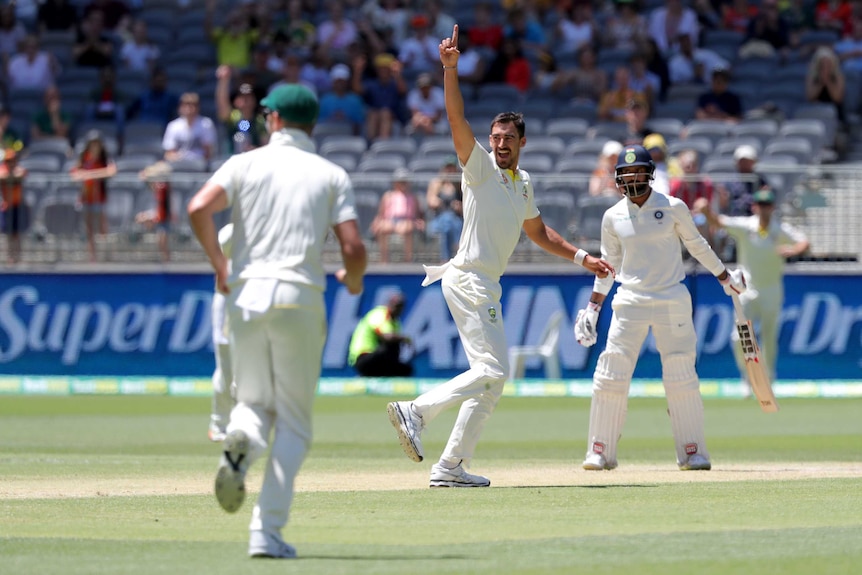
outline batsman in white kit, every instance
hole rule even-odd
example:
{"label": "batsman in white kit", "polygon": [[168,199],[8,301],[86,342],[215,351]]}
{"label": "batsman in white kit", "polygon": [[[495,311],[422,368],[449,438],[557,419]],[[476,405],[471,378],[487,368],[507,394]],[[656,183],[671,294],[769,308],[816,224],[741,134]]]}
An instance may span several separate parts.
{"label": "batsman in white kit", "polygon": [[389,403],[387,410],[402,447],[409,458],[418,462],[425,459],[420,437],[423,428],[448,407],[461,406],[448,442],[438,462],[431,468],[430,487],[488,487],[488,478],[466,472],[486,422],[501,397],[508,372],[507,347],[500,304],[501,288],[499,280],[519,240],[521,228],[531,240],[550,253],[572,260],[601,277],[614,272],[606,262],[572,246],[544,223],[534,202],[533,189],[529,174],[517,168],[520,149],[526,142],[523,116],[513,112],[498,114],[491,123],[490,154],[479,144],[464,116],[464,104],[458,84],[457,65],[457,24],[451,38],[444,39],[439,46],[440,58],[443,65],[445,102],[455,148],[462,170],[464,224],[457,254],[443,266],[425,266],[426,274],[423,287],[442,279],[442,291],[456,326],[471,369],[412,400]]}
{"label": "batsman in white kit", "polygon": [[693,322],[691,297],[683,282],[685,274],[680,243],[717,278],[728,295],[742,293],[747,288],[740,270],[729,271],[699,232],[685,203],[678,199],[654,192],[651,185],[656,167],[648,151],[639,145],[629,145],[620,152],[615,168],[616,185],[624,197],[605,212],[602,222],[601,253],[617,270],[616,278],[597,278],[587,307],[579,311],[575,324],[575,336],[580,345],[591,346],[596,343],[599,313],[615,279],[619,284],[612,302],[613,314],[604,351],[600,354],[594,374],[587,452],[582,468],[589,470],[609,470],[617,467],[617,447],[625,421],[630,383],[642,345],[651,328],[662,363],[662,377],[676,450],[676,461],[681,470],[710,470],[711,463],[705,440],[703,404],[696,370],[696,335]]}

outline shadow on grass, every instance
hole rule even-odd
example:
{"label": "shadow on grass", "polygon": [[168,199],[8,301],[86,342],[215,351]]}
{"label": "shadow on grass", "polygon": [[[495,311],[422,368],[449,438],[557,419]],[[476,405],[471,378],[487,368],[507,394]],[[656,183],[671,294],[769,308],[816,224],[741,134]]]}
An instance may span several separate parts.
{"label": "shadow on grass", "polygon": [[494,489],[573,489],[597,489],[620,488],[654,488],[660,486],[657,484],[609,484],[607,485],[527,485],[503,487],[497,487]]}

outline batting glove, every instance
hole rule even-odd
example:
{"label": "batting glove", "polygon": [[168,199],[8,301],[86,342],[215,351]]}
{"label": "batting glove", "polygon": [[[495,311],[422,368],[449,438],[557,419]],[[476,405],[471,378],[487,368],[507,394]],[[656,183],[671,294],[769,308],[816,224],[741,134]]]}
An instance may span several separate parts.
{"label": "batting glove", "polygon": [[718,280],[723,287],[724,293],[730,296],[743,294],[747,289],[745,279],[741,270],[737,269],[738,270],[729,271],[727,277],[723,280]]}
{"label": "batting glove", "polygon": [[579,344],[585,347],[589,347],[593,345],[597,342],[597,324],[599,313],[601,306],[594,303],[590,302],[586,308],[579,311],[575,323],[574,330],[575,337]]}

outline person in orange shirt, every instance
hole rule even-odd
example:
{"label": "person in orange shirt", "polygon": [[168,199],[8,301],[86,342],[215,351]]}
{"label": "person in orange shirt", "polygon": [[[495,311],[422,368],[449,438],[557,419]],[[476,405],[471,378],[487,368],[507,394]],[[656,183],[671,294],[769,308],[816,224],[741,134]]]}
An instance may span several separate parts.
{"label": "person in orange shirt", "polygon": [[155,229],[158,237],[158,244],[161,255],[162,261],[170,261],[169,237],[171,222],[173,220],[170,177],[172,169],[170,163],[164,161],[160,161],[146,168],[139,173],[139,178],[147,182],[154,195],[154,208],[137,214],[135,218],[136,222],[143,225],[148,229]]}
{"label": "person in orange shirt", "polygon": [[2,214],[3,232],[8,235],[7,243],[8,251],[8,263],[13,264],[20,261],[21,254],[20,233],[26,230],[28,223],[28,212],[27,207],[23,200],[23,181],[27,174],[27,170],[17,164],[17,153],[9,148],[5,153],[3,162],[0,166],[0,189],[2,189],[2,203],[0,207]]}
{"label": "person in orange shirt", "polygon": [[107,221],[105,215],[105,204],[107,200],[107,187],[106,180],[114,176],[117,171],[116,165],[109,158],[100,134],[96,129],[87,133],[85,140],[86,144],[80,155],[78,163],[71,171],[71,180],[82,181],[82,186],[80,199],[83,209],[90,259],[96,262],[95,234],[107,234]]}

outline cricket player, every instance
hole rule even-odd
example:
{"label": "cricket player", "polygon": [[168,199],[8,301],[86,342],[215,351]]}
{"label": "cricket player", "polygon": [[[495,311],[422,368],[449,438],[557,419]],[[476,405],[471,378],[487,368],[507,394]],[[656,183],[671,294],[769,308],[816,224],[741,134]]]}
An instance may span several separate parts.
{"label": "cricket player", "polygon": [[[208,432],[209,439],[214,442],[219,442],[224,440],[226,436],[226,428],[230,417],[230,413],[235,403],[235,386],[233,382],[233,372],[230,355],[228,324],[225,307],[226,303],[225,295],[216,290],[213,296],[211,310],[211,317],[215,362],[216,366],[212,376],[213,394],[210,422]],[[226,258],[230,258],[231,238],[234,224],[226,224],[218,233],[219,244]]]}
{"label": "cricket player", "polygon": [[[773,382],[775,380],[778,344],[778,322],[784,299],[783,272],[786,258],[800,256],[810,247],[809,240],[803,232],[773,216],[775,209],[775,196],[772,190],[766,186],[753,194],[752,216],[733,217],[713,213],[708,202],[698,200],[694,205],[694,210],[705,215],[711,226],[725,229],[730,237],[734,238],[737,248],[738,264],[744,275],[748,289],[740,298],[745,314],[759,330],[762,358]],[[733,345],[736,361],[743,379],[749,384],[746,376],[745,359],[739,345]],[[735,342],[739,339],[735,328],[732,333]]]}
{"label": "cricket player", "polygon": [[[252,513],[248,552],[251,557],[294,558],[297,551],[281,538],[293,498],[294,482],[312,440],[312,408],[320,372],[326,329],[324,294],[326,282],[321,256],[328,231],[332,229],[340,244],[344,267],[335,274],[353,295],[361,293],[367,257],[357,221],[352,185],[345,170],[317,155],[310,135],[318,116],[319,104],[312,91],[295,83],[276,88],[263,100],[270,139],[267,145],[229,158],[189,202],[188,210],[193,231],[215,270],[217,289],[227,296],[231,354],[237,402],[231,413],[215,483],[215,496],[225,511],[236,512],[245,499],[245,476],[250,465],[269,451],[260,495]],[[231,206],[233,229],[230,266],[219,244],[212,215]]]}
{"label": "cricket player", "polygon": [[[676,450],[677,465],[683,470],[710,470],[711,464],[705,441],[703,407],[695,365],[696,353],[696,335],[693,323],[691,297],[683,282],[685,276],[680,241],[689,253],[717,277],[727,294],[745,292],[745,281],[739,269],[730,273],[697,229],[688,207],[679,199],[655,192],[651,186],[655,171],[654,161],[642,145],[628,145],[620,152],[615,169],[616,186],[624,197],[605,212],[602,222],[601,253],[618,271],[615,279],[620,284],[613,299],[613,312],[605,350],[600,354],[594,374],[587,452],[583,468],[589,470],[614,469],[617,465],[617,445],[625,420],[629,387],[642,344],[651,328],[661,357],[662,377]],[[579,312],[575,324],[575,338],[586,347],[596,344],[598,315],[615,278],[596,278],[588,306]]]}
{"label": "cricket player", "polygon": [[455,24],[452,36],[439,43],[439,54],[443,67],[445,103],[455,149],[463,172],[462,177],[464,223],[459,249],[453,259],[440,266],[425,266],[426,274],[423,287],[442,279],[442,290],[469,362],[470,369],[413,400],[390,403],[387,408],[390,420],[396,430],[402,447],[409,458],[419,463],[424,457],[420,436],[422,429],[448,407],[461,406],[448,442],[438,462],[431,467],[430,487],[486,487],[491,484],[487,478],[469,473],[465,470],[472,458],[483,428],[501,396],[508,372],[507,347],[500,304],[501,294],[500,278],[523,230],[530,239],[547,251],[579,264],[602,277],[614,273],[611,266],[568,243],[544,223],[535,205],[530,174],[518,168],[520,149],[526,144],[524,119],[521,114],[510,112],[499,114],[491,121],[490,154],[478,142],[464,115],[464,104],[458,82],[458,28]]}

